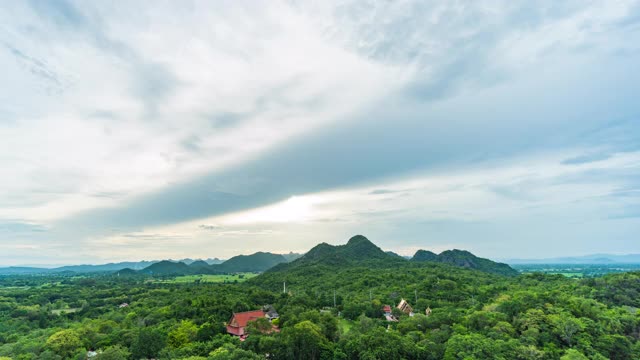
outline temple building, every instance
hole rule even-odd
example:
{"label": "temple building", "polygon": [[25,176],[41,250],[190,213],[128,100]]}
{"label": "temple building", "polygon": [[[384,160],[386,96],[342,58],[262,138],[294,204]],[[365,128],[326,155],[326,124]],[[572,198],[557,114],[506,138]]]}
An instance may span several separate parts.
{"label": "temple building", "polygon": [[232,317],[229,321],[226,328],[228,333],[232,335],[239,336],[243,340],[246,336],[246,327],[250,321],[254,321],[259,318],[263,318],[267,316],[263,310],[256,310],[254,311],[249,311],[245,312],[233,313]]}
{"label": "temple building", "polygon": [[413,313],[413,309],[405,299],[401,299],[400,303],[397,306],[398,309],[405,313],[410,315],[411,314]]}

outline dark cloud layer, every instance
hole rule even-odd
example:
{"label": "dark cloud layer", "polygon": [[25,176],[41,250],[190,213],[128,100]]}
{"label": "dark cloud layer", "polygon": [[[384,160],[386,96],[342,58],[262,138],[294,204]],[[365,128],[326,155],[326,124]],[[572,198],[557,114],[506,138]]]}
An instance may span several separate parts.
{"label": "dark cloud layer", "polygon": [[[505,161],[523,154],[579,147],[591,147],[605,144],[611,149],[627,149],[637,144],[638,124],[632,121],[611,123],[607,117],[594,116],[575,123],[575,117],[587,112],[599,113],[602,108],[612,106],[607,97],[602,97],[599,88],[593,87],[586,96],[590,101],[577,110],[572,108],[571,95],[550,88],[544,97],[532,99],[528,91],[537,92],[535,79],[525,77],[524,82],[534,81],[520,93],[509,88],[504,90],[510,97],[509,103],[485,103],[482,97],[474,96],[474,101],[459,100],[449,103],[400,99],[388,99],[363,113],[355,120],[337,124],[333,127],[290,142],[254,160],[140,197],[123,207],[94,210],[65,220],[57,226],[104,229],[116,226],[132,228],[172,223],[256,207],[282,200],[294,195],[365,184],[417,172],[437,172],[444,169],[458,169],[488,161]],[[616,104],[619,113],[631,118],[640,113],[640,104],[622,98]],[[599,74],[600,85],[604,88],[617,81],[618,72]],[[626,91],[640,91],[640,81],[634,83],[629,81]],[[580,158],[569,160],[568,164],[588,160],[589,154]],[[456,101],[467,104],[461,113]],[[609,136],[615,136],[619,141],[613,145]],[[633,62],[620,62],[620,66],[631,66]],[[494,93],[486,96],[487,101],[493,101]],[[553,106],[562,102],[566,97],[567,105]],[[493,106],[494,113],[482,113]],[[514,197],[514,189],[508,189],[509,196]],[[504,189],[497,191],[506,194]]]}

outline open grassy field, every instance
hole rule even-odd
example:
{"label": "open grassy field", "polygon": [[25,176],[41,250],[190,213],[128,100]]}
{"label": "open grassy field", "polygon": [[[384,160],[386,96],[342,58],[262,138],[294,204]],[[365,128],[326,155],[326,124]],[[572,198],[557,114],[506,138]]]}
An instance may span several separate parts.
{"label": "open grassy field", "polygon": [[548,274],[559,274],[571,278],[575,278],[596,277],[613,273],[619,273],[631,271],[636,271],[640,270],[640,264],[617,264],[611,263],[613,264],[515,264],[511,266],[522,273],[540,272]]}
{"label": "open grassy field", "polygon": [[259,275],[255,273],[239,273],[237,274],[211,275],[206,274],[200,275],[191,275],[179,276],[172,279],[157,280],[154,282],[173,283],[193,283],[197,282],[206,283],[229,283],[242,282],[253,277]]}

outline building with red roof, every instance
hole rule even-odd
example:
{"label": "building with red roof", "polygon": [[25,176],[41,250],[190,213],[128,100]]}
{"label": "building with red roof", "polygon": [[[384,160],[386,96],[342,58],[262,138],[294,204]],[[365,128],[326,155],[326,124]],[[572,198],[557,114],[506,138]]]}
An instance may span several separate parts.
{"label": "building with red roof", "polygon": [[266,314],[263,310],[254,310],[245,312],[233,313],[232,317],[229,321],[227,325],[227,332],[232,335],[240,336],[243,339],[246,335],[245,329],[250,321],[254,321],[259,318],[264,318]]}
{"label": "building with red roof", "polygon": [[388,321],[398,321],[394,315],[392,313],[392,309],[390,305],[384,305],[383,307],[383,311],[385,319]]}

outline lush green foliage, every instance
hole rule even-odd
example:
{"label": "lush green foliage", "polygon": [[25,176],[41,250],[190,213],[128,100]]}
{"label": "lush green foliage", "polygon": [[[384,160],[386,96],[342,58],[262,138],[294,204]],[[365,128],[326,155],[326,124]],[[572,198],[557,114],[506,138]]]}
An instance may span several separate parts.
{"label": "lush green foliage", "polygon": [[[407,260],[393,253],[385,252],[361,235],[356,235],[349,240],[346,245],[334,246],[324,243],[318,245],[300,258],[290,263],[283,263],[268,270],[271,271],[280,271],[293,269],[297,267],[307,267],[311,265],[328,265],[335,266],[356,265],[374,267],[387,266],[406,266]],[[479,270],[485,272],[510,276],[514,276],[519,273],[508,265],[477,257],[470,252],[459,250],[447,250],[438,255],[424,250],[418,250],[410,262],[431,262],[448,264],[460,267]]]}
{"label": "lush green foliage", "polygon": [[[341,259],[345,254],[336,254],[323,245],[317,257],[289,266],[282,266],[242,283],[235,284],[179,282],[171,283],[155,282],[143,277],[103,276],[36,276],[0,277],[0,356],[15,359],[84,359],[88,350],[97,350],[99,359],[384,359],[640,359],[640,272],[617,274],[581,280],[539,273],[508,277],[432,262],[389,261],[379,258]],[[272,331],[264,320],[250,324],[246,342],[226,335],[224,325],[234,312],[256,309],[266,304],[273,304],[280,314],[279,332]],[[400,322],[385,322],[381,309],[384,304],[395,304],[402,298],[408,299],[417,314],[413,318],[395,311]],[[424,315],[427,307],[433,309],[429,316]],[[284,280],[287,284],[287,293],[282,293]],[[327,263],[321,261],[326,255],[332,259]],[[55,310],[76,309],[73,313]]]}

